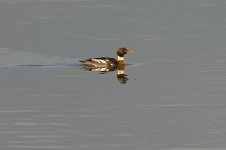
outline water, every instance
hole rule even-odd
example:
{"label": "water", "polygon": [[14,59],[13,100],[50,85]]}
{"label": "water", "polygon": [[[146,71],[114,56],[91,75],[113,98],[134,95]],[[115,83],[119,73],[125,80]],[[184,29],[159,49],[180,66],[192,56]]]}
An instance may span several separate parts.
{"label": "water", "polygon": [[[180,0],[143,0],[139,1],[131,0],[116,1],[112,0],[16,0],[0,0],[0,112],[0,149],[9,150],[36,150],[40,149],[85,150],[168,150],[222,150],[226,148],[226,110],[226,66],[226,55],[225,46],[226,34],[225,30],[226,24],[226,2],[222,0],[213,1],[209,0],[194,0],[190,1]],[[102,74],[81,69],[78,60],[90,57],[110,56],[114,57],[117,49],[123,46],[137,50],[137,53],[126,57],[128,65],[125,72],[130,78],[126,84],[120,84],[117,78],[117,70]]]}

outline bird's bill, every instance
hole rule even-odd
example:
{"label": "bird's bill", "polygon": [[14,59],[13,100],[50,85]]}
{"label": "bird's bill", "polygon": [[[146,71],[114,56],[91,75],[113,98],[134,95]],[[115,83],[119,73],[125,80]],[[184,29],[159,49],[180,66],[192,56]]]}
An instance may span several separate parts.
{"label": "bird's bill", "polygon": [[136,50],[128,50],[126,54],[131,54],[136,52]]}

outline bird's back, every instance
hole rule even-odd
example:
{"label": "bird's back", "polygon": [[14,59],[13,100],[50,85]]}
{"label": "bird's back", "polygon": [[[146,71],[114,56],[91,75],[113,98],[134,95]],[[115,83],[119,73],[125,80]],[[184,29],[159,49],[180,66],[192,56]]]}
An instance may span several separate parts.
{"label": "bird's back", "polygon": [[100,57],[96,58],[92,58],[81,61],[79,61],[85,65],[97,67],[103,67],[112,66],[116,65],[116,66],[118,65],[118,61],[116,59],[108,57]]}

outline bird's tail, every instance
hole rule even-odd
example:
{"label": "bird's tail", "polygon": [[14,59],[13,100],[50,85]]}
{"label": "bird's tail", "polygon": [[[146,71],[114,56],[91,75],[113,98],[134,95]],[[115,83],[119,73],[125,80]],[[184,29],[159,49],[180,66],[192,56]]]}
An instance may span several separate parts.
{"label": "bird's tail", "polygon": [[84,63],[86,61],[82,60],[79,60],[79,62]]}

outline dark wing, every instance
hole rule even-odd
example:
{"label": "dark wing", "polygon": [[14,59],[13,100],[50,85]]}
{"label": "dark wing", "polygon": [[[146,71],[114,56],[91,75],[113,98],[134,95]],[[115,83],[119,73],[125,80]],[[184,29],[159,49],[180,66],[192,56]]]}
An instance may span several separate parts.
{"label": "dark wing", "polygon": [[85,64],[94,63],[101,64],[114,65],[118,65],[118,61],[116,59],[108,57],[99,57],[97,58],[91,58],[84,60],[80,60],[81,63]]}
{"label": "dark wing", "polygon": [[93,59],[101,60],[105,61],[108,65],[118,65],[118,61],[114,58],[108,57],[98,57],[100,58],[95,58]]}

